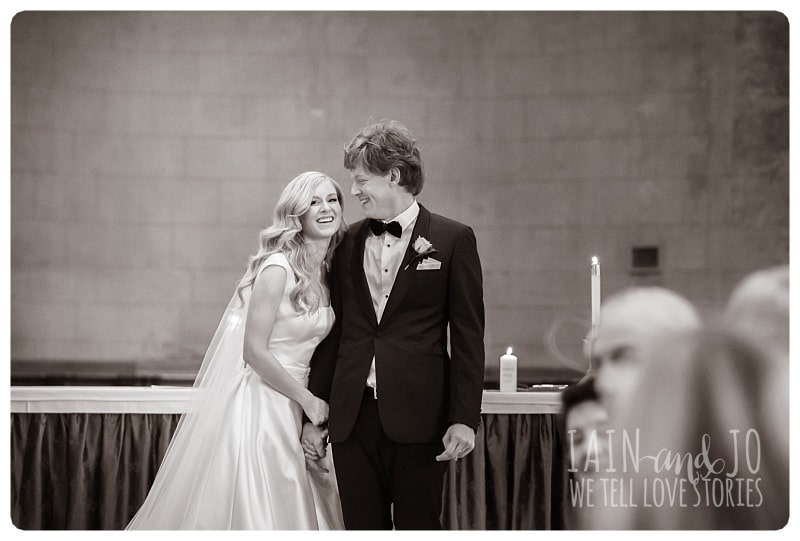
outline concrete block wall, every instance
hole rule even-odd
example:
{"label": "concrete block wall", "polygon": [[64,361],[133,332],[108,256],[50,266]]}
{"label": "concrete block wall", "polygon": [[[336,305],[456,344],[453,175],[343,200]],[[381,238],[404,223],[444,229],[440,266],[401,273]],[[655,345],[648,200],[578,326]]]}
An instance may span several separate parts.
{"label": "concrete block wall", "polygon": [[[558,358],[578,359],[589,312],[589,258],[601,257],[604,296],[631,284],[656,283],[683,293],[709,315],[722,307],[736,282],[753,269],[788,261],[788,22],[780,13],[686,12],[63,12],[22,12],[11,26],[11,360],[149,362],[166,366],[197,365],[282,187],[299,172],[316,168],[332,175],[349,191],[349,178],[341,163],[341,148],[369,117],[391,117],[404,122],[419,139],[429,179],[419,200],[431,209],[474,226],[478,239],[485,277],[487,377],[495,377],[499,354],[513,344],[524,370],[564,367]],[[632,246],[658,245],[662,261],[659,275],[631,274]],[[346,200],[347,220],[360,218],[354,204]]]}

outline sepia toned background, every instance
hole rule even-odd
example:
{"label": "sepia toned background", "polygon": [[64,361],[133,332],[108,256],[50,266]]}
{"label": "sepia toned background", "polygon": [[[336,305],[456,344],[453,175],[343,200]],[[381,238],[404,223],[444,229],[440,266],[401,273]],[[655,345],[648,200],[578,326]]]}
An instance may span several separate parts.
{"label": "sepia toned background", "polygon": [[[11,22],[11,375],[65,377],[76,371],[155,378],[168,372],[190,379],[196,368],[283,186],[300,171],[322,170],[351,188],[342,160],[342,147],[369,118],[393,117],[407,125],[419,140],[428,179],[419,201],[434,211],[471,225],[476,233],[485,279],[487,380],[497,379],[498,357],[511,344],[520,358],[522,380],[560,380],[580,373],[581,349],[589,318],[590,257],[600,257],[604,297],[631,284],[659,284],[685,295],[709,318],[724,305],[734,285],[749,271],[789,261],[788,90],[788,22],[776,12],[22,12]],[[352,200],[346,200],[346,219],[351,222],[361,217]]]}

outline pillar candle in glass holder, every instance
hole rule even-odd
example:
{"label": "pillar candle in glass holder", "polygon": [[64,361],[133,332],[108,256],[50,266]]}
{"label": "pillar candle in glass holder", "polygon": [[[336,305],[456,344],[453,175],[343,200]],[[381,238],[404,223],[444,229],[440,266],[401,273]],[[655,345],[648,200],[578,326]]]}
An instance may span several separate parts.
{"label": "pillar candle in glass holder", "polygon": [[516,392],[517,388],[517,356],[511,353],[513,348],[509,347],[506,354],[500,357],[500,392]]}

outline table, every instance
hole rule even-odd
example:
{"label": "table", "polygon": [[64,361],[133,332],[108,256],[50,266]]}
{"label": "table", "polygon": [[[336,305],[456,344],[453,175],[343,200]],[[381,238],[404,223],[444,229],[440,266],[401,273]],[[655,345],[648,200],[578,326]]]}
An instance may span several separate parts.
{"label": "table", "polygon": [[[59,529],[122,529],[144,499],[182,412],[190,402],[191,387],[122,387],[20,386],[11,388],[11,518],[18,528],[28,530]],[[563,429],[560,417],[560,392],[554,391],[507,393],[484,390],[481,424],[476,434],[476,447],[466,459],[450,464],[445,477],[442,525],[449,529],[559,529],[565,526],[567,474],[564,464]]]}

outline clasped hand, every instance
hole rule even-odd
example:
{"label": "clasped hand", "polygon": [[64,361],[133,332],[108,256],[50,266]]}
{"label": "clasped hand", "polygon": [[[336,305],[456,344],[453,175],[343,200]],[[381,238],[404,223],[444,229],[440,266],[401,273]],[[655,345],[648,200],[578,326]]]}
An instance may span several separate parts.
{"label": "clasped hand", "polygon": [[301,442],[306,462],[307,469],[328,473],[328,469],[319,462],[326,454],[328,431],[327,427],[321,427],[307,421],[302,428],[301,438]]}

